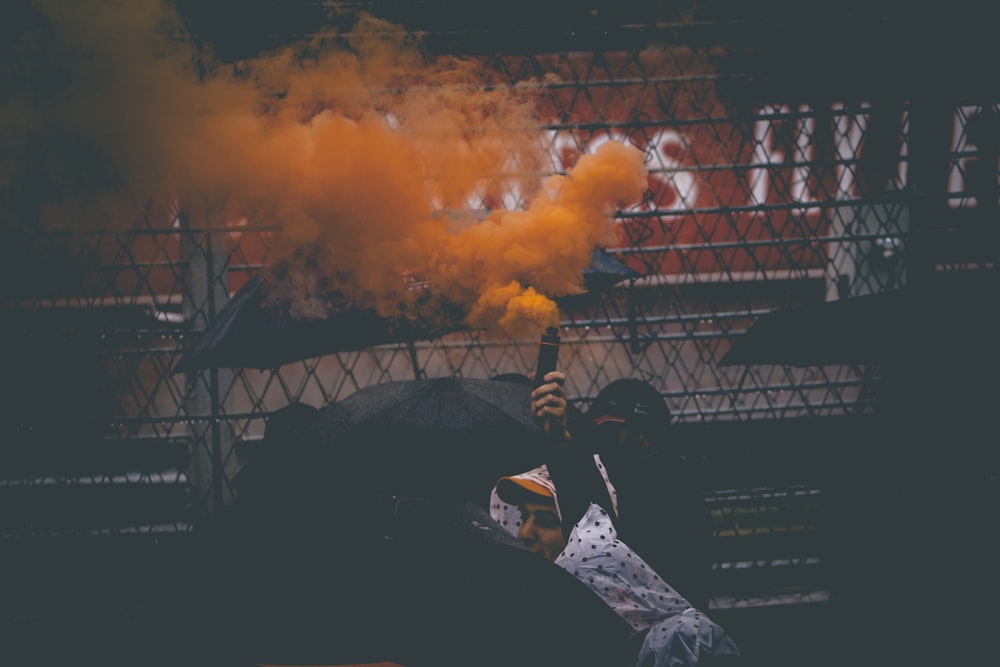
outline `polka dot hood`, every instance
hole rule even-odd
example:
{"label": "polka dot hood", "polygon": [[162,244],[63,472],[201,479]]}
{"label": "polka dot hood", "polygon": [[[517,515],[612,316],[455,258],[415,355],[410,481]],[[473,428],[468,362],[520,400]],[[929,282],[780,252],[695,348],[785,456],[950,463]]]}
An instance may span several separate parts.
{"label": "polka dot hood", "polygon": [[[495,485],[491,493],[490,502],[490,515],[513,535],[516,535],[520,526],[520,513],[518,507],[507,503],[500,499],[498,492],[498,486]],[[560,519],[562,518],[557,495],[547,467],[544,464],[526,472],[510,476],[511,479],[527,480],[543,487],[552,495]],[[609,496],[612,502],[614,512],[618,513],[617,493],[599,456],[594,454],[595,463],[607,487]]]}

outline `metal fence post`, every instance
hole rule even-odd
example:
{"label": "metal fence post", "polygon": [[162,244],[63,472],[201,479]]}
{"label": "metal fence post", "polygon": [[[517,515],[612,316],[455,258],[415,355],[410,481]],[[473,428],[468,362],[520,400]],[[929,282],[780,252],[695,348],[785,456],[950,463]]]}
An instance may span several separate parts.
{"label": "metal fence post", "polygon": [[913,234],[907,249],[909,282],[919,288],[924,287],[934,274],[940,248],[947,242],[947,231],[950,226],[947,188],[949,156],[949,143],[954,101],[930,96],[919,96],[913,101],[911,114],[910,159],[910,223]]}
{"label": "metal fence post", "polygon": [[[232,384],[233,372],[228,369],[210,368],[190,373],[187,378],[187,410],[194,442],[189,465],[189,477],[199,500],[199,510],[203,512],[217,511],[230,502],[232,497],[227,481],[235,471],[226,469],[237,464],[232,454],[233,440],[231,432],[225,427],[228,402],[226,388]],[[186,233],[182,235],[182,251],[187,261],[187,269],[184,314],[195,337],[215,318],[217,311],[229,300],[225,240],[223,234],[211,229],[199,230],[191,229],[187,219],[182,216],[182,223]]]}

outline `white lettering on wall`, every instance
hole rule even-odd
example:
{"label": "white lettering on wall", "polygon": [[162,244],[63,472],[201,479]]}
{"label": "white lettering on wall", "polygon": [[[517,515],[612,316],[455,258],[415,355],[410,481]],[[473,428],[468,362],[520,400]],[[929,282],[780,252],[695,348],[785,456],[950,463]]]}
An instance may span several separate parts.
{"label": "white lettering on wall", "polygon": [[796,154],[794,158],[796,165],[793,171],[791,186],[791,196],[794,201],[801,204],[809,204],[817,202],[809,189],[810,165],[814,160],[815,150],[814,138],[816,121],[815,116],[809,113],[813,110],[807,105],[801,105],[798,110],[804,114],[795,125],[795,138]]}
{"label": "white lettering on wall", "polygon": [[673,156],[685,152],[688,148],[687,139],[680,132],[665,129],[658,132],[651,138],[646,148],[646,161],[653,179],[663,187],[660,191],[667,190],[667,196],[660,195],[658,202],[659,209],[677,211],[693,208],[697,204],[699,195],[698,183],[694,172],[684,170],[682,164]]}
{"label": "white lettering on wall", "polygon": [[614,130],[609,131],[609,132],[596,136],[589,141],[587,147],[587,153],[595,153],[602,145],[612,142],[627,143],[627,139],[618,132]]}
{"label": "white lettering on wall", "polygon": [[898,181],[896,185],[897,189],[902,189],[906,187],[908,183],[908,169],[909,161],[908,157],[909,117],[909,111],[904,109],[900,124],[902,137],[897,174]]}
{"label": "white lettering on wall", "polygon": [[581,153],[581,149],[572,133],[555,130],[549,130],[547,134],[547,152],[550,159],[552,173],[565,173],[576,161]]}
{"label": "white lettering on wall", "polygon": [[767,105],[762,107],[753,126],[753,137],[754,143],[751,161],[751,168],[748,172],[751,198],[751,205],[763,205],[767,203],[767,199],[770,188],[770,168],[781,163],[785,162],[785,153],[778,147],[777,117],[790,111],[788,107],[783,105]]}
{"label": "white lettering on wall", "polygon": [[[872,111],[871,102],[854,104],[833,103],[830,132],[817,132],[817,115],[809,105],[799,105],[794,110],[787,104],[769,104],[759,108],[752,126],[753,144],[746,170],[746,189],[737,187],[720,191],[733,199],[716,203],[728,206],[752,207],[778,203],[795,204],[810,210],[823,200],[844,201],[861,197],[858,164],[861,160]],[[630,210],[657,210],[682,212],[698,208],[705,184],[700,167],[722,166],[693,164],[685,158],[691,151],[690,136],[673,128],[658,128],[643,144],[650,173],[650,200],[635,204]],[[547,130],[538,137],[548,158],[547,172],[564,175],[584,153],[591,153],[607,142],[631,142],[628,136],[617,130],[596,134],[584,142],[574,130]],[[527,205],[518,179],[512,177],[490,200],[490,207],[501,205],[510,211]],[[905,187],[908,176],[908,112],[905,108],[899,120],[900,143],[895,188]],[[737,156],[741,146],[737,143],[731,146],[699,147],[700,154]],[[950,185],[953,191],[961,191],[965,158],[952,164]],[[969,151],[968,142],[956,120],[954,143],[956,152]],[[483,202],[484,190],[478,189],[469,195],[469,208],[478,208]],[[740,164],[734,164],[731,179],[740,180]]]}
{"label": "white lettering on wall", "polygon": [[964,130],[963,117],[970,117],[975,113],[978,107],[974,106],[963,106],[956,108],[953,119],[951,150],[953,157],[950,164],[947,190],[949,195],[947,199],[950,208],[963,208],[969,206],[971,197],[965,196],[965,180],[964,175],[968,166],[969,156],[963,154],[968,148]]}
{"label": "white lettering on wall", "polygon": [[832,106],[834,113],[834,145],[836,157],[836,190],[834,196],[837,200],[850,199],[858,196],[856,184],[857,170],[855,159],[860,156],[861,143],[867,128],[871,106],[867,103],[859,104],[858,111],[849,112],[847,106],[841,103],[836,103]]}
{"label": "white lettering on wall", "polygon": [[[977,200],[975,192],[970,191],[968,177],[970,165],[979,159],[978,154],[982,151],[989,153],[989,147],[978,146],[973,138],[968,137],[967,125],[978,114],[1000,113],[1000,105],[993,105],[991,109],[975,105],[967,105],[956,108],[953,120],[952,139],[951,144],[952,158],[950,163],[948,179],[948,202],[950,207],[955,208],[977,207],[982,203]],[[994,171],[1000,172],[1000,164],[993,165]]]}

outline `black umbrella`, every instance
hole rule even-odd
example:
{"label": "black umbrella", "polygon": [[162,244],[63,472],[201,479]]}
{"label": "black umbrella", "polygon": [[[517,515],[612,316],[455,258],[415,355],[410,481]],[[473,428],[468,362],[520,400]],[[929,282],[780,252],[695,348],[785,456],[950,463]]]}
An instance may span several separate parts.
{"label": "black umbrella", "polygon": [[190,599],[187,613],[198,626],[205,665],[300,664],[316,665],[392,661],[410,667],[594,665],[628,664],[628,626],[570,573],[526,550],[477,505],[446,500],[390,497],[369,492],[360,484],[333,487],[309,498],[311,504],[266,515],[229,515],[227,525],[217,529],[205,540],[203,598]]}
{"label": "black umbrella", "polygon": [[933,285],[904,288],[843,299],[776,310],[764,315],[736,340],[718,365],[786,364],[800,366],[873,363],[907,364],[916,361],[929,362],[936,359],[950,363],[980,363],[996,359],[997,349],[993,340],[995,301],[1000,294],[995,276],[955,278]]}
{"label": "black umbrella", "polygon": [[900,336],[909,314],[902,312],[906,294],[894,291],[775,310],[762,316],[736,340],[720,361],[719,366],[765,364],[784,364],[797,366],[868,363],[882,361],[907,340]]}
{"label": "black umbrella", "polygon": [[325,412],[324,421],[331,432],[342,433],[348,429],[368,425],[405,427],[413,432],[462,432],[486,429],[522,429],[529,433],[539,431],[530,413],[530,387],[524,383],[472,378],[440,377],[422,380],[387,382],[363,388],[342,399]]}
{"label": "black umbrella", "polygon": [[591,260],[583,274],[585,289],[589,292],[598,292],[607,290],[624,280],[637,278],[642,275],[608,253],[605,249],[598,247],[593,250]]}
{"label": "black umbrella", "polygon": [[434,338],[449,332],[464,329],[464,313],[446,304],[435,312],[433,319],[415,316],[394,318],[381,315],[374,308],[351,301],[338,291],[332,289],[323,295],[323,315],[297,314],[290,298],[266,300],[259,274],[238,291],[185,354],[175,368],[175,373],[207,368],[274,368],[286,363],[339,351],[358,350],[389,343],[407,343]]}
{"label": "black umbrella", "polygon": [[[526,384],[471,378],[442,377],[422,380],[390,382],[364,388],[323,410],[321,436],[358,470],[380,470],[380,475],[370,483],[388,494],[448,498],[473,501],[485,507],[492,484],[502,475],[519,473],[542,462],[541,431],[530,414],[530,387]],[[391,460],[392,466],[382,464]]]}
{"label": "black umbrella", "polygon": [[[226,658],[232,664],[318,664],[393,661],[409,667],[475,665],[625,665],[630,655],[628,626],[571,574],[527,551],[490,517],[484,507],[495,479],[537,464],[539,431],[530,418],[527,385],[476,379],[437,378],[430,380],[388,383],[366,388],[321,411],[291,405],[265,434],[273,453],[229,514],[207,530],[204,591],[211,602],[196,606],[212,639],[212,659]],[[280,451],[289,456],[279,465]]]}
{"label": "black umbrella", "polygon": [[[405,343],[411,347],[411,356],[416,353],[412,346],[416,341],[433,339],[448,333],[467,329],[464,310],[456,305],[441,301],[429,315],[421,315],[420,307],[426,300],[418,299],[416,309],[401,317],[385,317],[371,307],[351,301],[338,291],[332,289],[322,295],[323,315],[297,314],[289,298],[266,300],[259,274],[237,292],[182,357],[173,371],[186,372],[207,368],[274,368],[287,363],[335,352],[365,349],[382,344]],[[585,289],[599,291],[638,274],[597,247],[583,276]]]}

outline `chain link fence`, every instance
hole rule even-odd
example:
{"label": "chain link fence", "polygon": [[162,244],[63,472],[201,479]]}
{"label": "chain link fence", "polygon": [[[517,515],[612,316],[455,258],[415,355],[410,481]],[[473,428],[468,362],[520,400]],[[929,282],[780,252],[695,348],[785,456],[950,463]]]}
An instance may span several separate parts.
{"label": "chain link fence", "polygon": [[[606,383],[625,376],[646,379],[664,394],[681,434],[697,428],[822,417],[832,423],[880,412],[882,369],[873,363],[803,366],[785,364],[719,365],[736,340],[771,310],[819,304],[918,285],[942,273],[975,273],[993,269],[996,207],[999,95],[942,52],[942,66],[959,70],[945,93],[929,95],[913,66],[885,79],[903,57],[882,59],[877,39],[910,53],[889,26],[849,13],[836,24],[866,31],[853,54],[826,37],[807,47],[808,26],[772,17],[668,16],[628,6],[636,21],[613,21],[610,9],[568,21],[504,22],[497,10],[474,22],[459,3],[352,3],[406,24],[431,49],[467,57],[498,85],[532,90],[539,100],[537,138],[548,160],[541,176],[566,173],[578,158],[613,140],[641,149],[650,176],[642,201],[614,213],[622,244],[605,249],[637,274],[594,292],[559,300],[560,360],[572,401],[583,410]],[[276,235],[269,221],[210,212],[193,223],[166,201],[149,202],[138,215],[102,226],[67,218],[40,234],[29,218],[41,209],[8,199],[2,301],[11,341],[5,347],[8,386],[16,396],[6,404],[3,478],[5,540],[62,534],[161,534],[189,532],[197,519],[234,501],[232,479],[261,438],[270,414],[295,401],[323,407],[371,384],[422,377],[456,376],[482,378],[532,370],[538,339],[509,340],[466,329],[427,340],[340,351],[267,369],[221,368],[176,372],[178,362],[239,288],[264,268]],[[796,476],[760,488],[719,478],[711,502],[719,536],[815,533],[825,490]],[[256,37],[257,48],[308,35],[312,20],[331,20],[316,3],[288,3],[295,26],[272,27]],[[530,203],[515,189],[467,199],[470,208],[520,210]],[[722,565],[735,569],[780,560],[778,554],[754,559],[736,555]],[[806,569],[817,564],[813,545],[781,564]],[[800,600],[814,599],[822,585],[810,573],[807,584],[793,589]],[[191,24],[210,42],[211,24],[190,7]],[[218,37],[217,52],[234,60],[242,47]],[[767,447],[741,437],[739,460]],[[694,456],[704,456],[712,440],[689,444]],[[8,71],[20,65],[8,51]]]}

